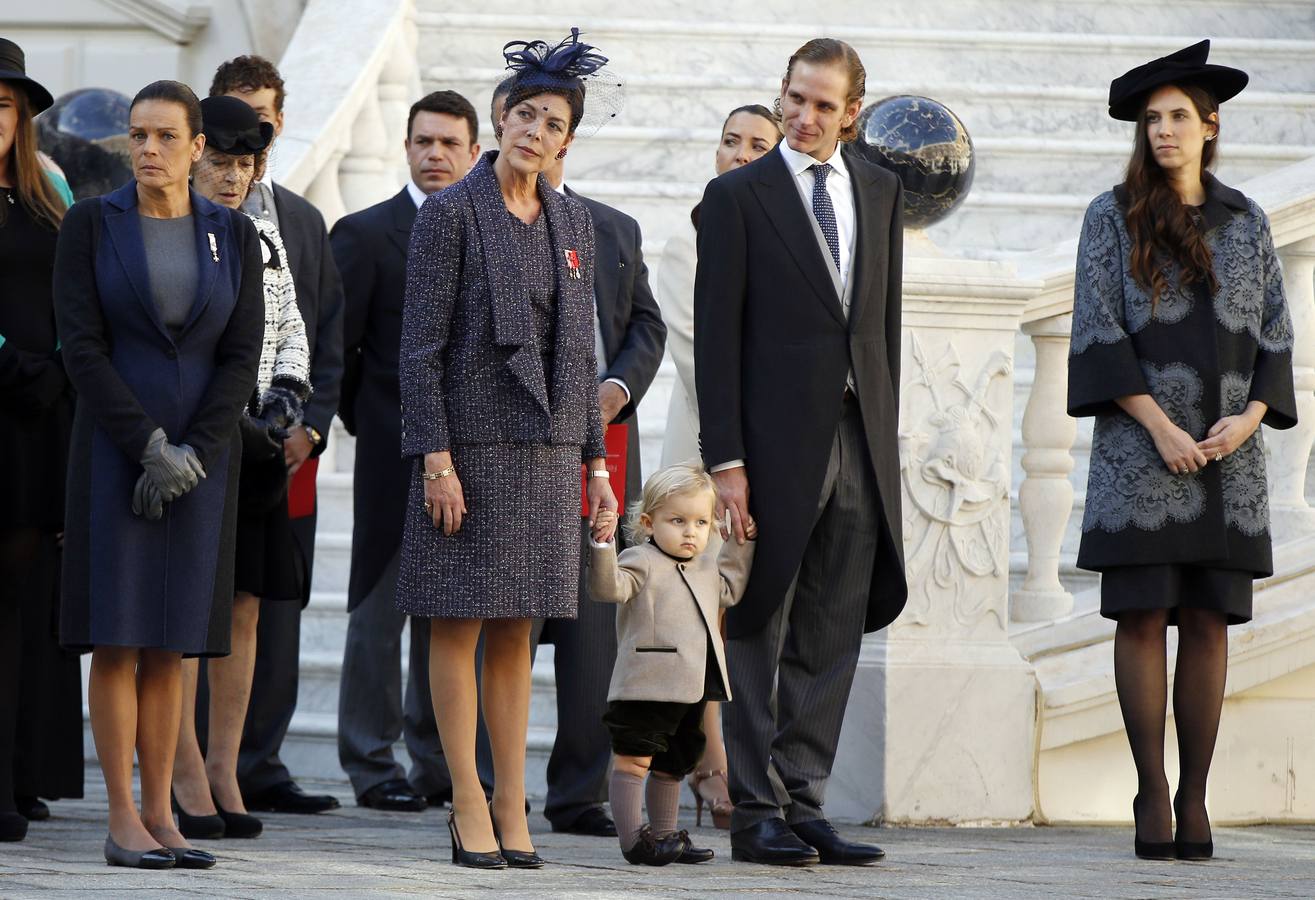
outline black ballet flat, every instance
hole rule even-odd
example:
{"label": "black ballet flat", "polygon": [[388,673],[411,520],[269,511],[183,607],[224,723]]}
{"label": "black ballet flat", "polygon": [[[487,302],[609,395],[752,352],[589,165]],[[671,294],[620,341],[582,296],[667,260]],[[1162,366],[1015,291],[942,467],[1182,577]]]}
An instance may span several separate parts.
{"label": "black ballet flat", "polygon": [[173,869],[178,862],[172,851],[162,847],[144,851],[130,851],[118,845],[111,837],[107,836],[104,846],[104,856],[108,865],[145,869]]}
{"label": "black ballet flat", "polygon": [[1138,825],[1138,797],[1134,797],[1133,804],[1134,826],[1134,850],[1136,857],[1141,859],[1166,861],[1177,859],[1176,846],[1174,842],[1152,842],[1144,841],[1137,835]]}
{"label": "black ballet flat", "polygon": [[228,838],[254,838],[263,833],[263,824],[261,820],[248,814],[230,812],[223,809],[212,793],[212,801],[224,825],[223,837]]}
{"label": "black ballet flat", "polygon": [[534,851],[525,851],[509,849],[503,846],[499,829],[494,814],[491,800],[488,805],[490,819],[495,838],[499,845],[499,849],[509,868],[532,869],[542,868],[546,861]]}
{"label": "black ballet flat", "polygon": [[201,840],[218,839],[225,837],[226,827],[225,820],[219,815],[191,815],[184,811],[171,791],[171,803],[173,811],[177,814],[180,833],[190,840]]}
{"label": "black ballet flat", "polygon": [[186,869],[208,869],[213,867],[217,861],[216,857],[208,852],[193,848],[168,848],[175,858],[175,868]]}
{"label": "black ballet flat", "polygon": [[452,844],[452,864],[479,869],[504,869],[508,867],[508,861],[499,851],[481,852],[466,851],[462,847],[458,831],[455,822],[455,811],[449,813],[447,822]]}

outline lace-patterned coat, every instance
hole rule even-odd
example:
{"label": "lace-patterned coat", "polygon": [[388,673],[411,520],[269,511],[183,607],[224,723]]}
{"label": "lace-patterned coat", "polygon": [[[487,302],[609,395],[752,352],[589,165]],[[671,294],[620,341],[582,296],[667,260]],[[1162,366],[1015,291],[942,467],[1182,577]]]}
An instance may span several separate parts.
{"label": "lace-patterned coat", "polygon": [[1078,567],[1100,570],[1123,565],[1186,563],[1253,572],[1258,578],[1272,573],[1266,470],[1261,428],[1233,453],[1193,474],[1175,475],[1168,470],[1147,431],[1115,403],[1116,398],[1149,392],[1173,422],[1200,441],[1219,418],[1240,413],[1252,399],[1269,405],[1263,424],[1281,430],[1297,423],[1292,366],[1293,332],[1279,263],[1264,211],[1241,193],[1208,176],[1200,226],[1205,230],[1220,289],[1211,297],[1205,284],[1184,285],[1174,270],[1153,311],[1149,294],[1134,281],[1129,264],[1131,241],[1124,217],[1126,194],[1121,186],[1096,198],[1087,209],[1078,251],[1068,385],[1068,414],[1096,417]]}

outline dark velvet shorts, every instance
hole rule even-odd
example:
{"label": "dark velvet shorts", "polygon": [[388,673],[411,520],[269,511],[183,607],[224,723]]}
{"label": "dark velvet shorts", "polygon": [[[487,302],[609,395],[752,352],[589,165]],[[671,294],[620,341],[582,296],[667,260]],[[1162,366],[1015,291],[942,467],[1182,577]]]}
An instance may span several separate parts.
{"label": "dark velvet shorts", "polygon": [[1250,571],[1225,569],[1187,564],[1159,564],[1116,567],[1103,571],[1101,585],[1101,616],[1117,620],[1123,613],[1165,609],[1169,610],[1169,624],[1177,625],[1177,609],[1190,608],[1216,611],[1224,614],[1230,626],[1250,621],[1252,614],[1253,575]]}
{"label": "dark velvet shorts", "polygon": [[614,753],[625,756],[652,757],[650,769],[680,778],[693,771],[702,757],[706,741],[701,725],[705,701],[693,704],[647,701],[610,701],[602,719],[611,736],[611,745]]}

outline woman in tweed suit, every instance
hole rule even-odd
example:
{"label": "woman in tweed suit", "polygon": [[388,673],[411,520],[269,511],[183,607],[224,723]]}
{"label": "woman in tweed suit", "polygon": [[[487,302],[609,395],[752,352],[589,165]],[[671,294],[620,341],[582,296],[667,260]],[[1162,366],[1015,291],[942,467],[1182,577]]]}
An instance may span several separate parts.
{"label": "woman in tweed suit", "polygon": [[[427,199],[416,217],[410,247],[400,361],[403,454],[414,459],[415,479],[409,494],[396,602],[402,613],[431,619],[430,679],[436,718],[453,785],[453,808],[449,820],[454,863],[485,868],[542,866],[532,847],[525,812],[524,771],[530,685],[530,619],[577,615],[580,463],[605,476],[587,478],[590,512],[617,508],[604,469],[603,429],[595,383],[592,224],[584,205],[556,193],[540,173],[566,152],[583,115],[585,78],[606,62],[574,34],[560,45],[510,43],[504,52],[517,74],[500,123],[499,149],[486,154],[462,181]],[[474,663],[480,633],[484,638],[483,689],[496,778],[493,801],[487,806],[474,759],[478,701]]]}

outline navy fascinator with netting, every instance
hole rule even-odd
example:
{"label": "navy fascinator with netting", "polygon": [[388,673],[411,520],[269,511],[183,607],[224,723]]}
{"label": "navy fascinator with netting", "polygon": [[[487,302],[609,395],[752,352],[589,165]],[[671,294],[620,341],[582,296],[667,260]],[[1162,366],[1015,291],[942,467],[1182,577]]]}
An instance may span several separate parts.
{"label": "navy fascinator with netting", "polygon": [[590,134],[618,115],[624,100],[623,85],[615,75],[605,68],[609,60],[593,46],[581,41],[579,28],[572,28],[569,36],[554,46],[542,40],[508,42],[502,49],[507,68],[513,72],[514,81],[506,102],[509,108],[536,94],[547,92],[565,95],[571,102],[574,131]]}

